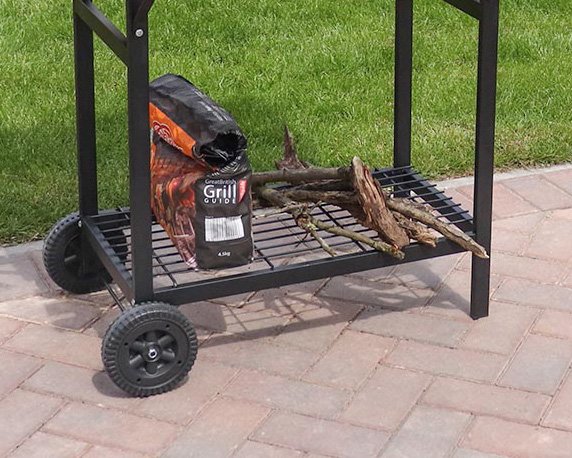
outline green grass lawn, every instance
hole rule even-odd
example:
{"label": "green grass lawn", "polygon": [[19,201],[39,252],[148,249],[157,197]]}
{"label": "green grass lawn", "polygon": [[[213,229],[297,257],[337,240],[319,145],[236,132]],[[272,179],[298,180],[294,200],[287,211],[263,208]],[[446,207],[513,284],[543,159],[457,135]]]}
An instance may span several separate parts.
{"label": "green grass lawn", "polygon": [[[393,2],[389,0],[244,0],[232,3],[226,0],[157,0],[151,18],[152,36],[151,77],[171,71],[186,76],[232,112],[249,137],[251,159],[256,170],[270,168],[281,151],[282,128],[286,122],[296,136],[302,157],[319,166],[346,164],[355,153],[372,165],[390,165],[392,146],[393,29]],[[40,237],[61,216],[76,209],[75,149],[71,17],[71,0],[0,0],[0,217],[0,243],[13,243]],[[504,168],[572,161],[572,36],[570,32],[571,0],[502,0],[499,83],[497,167]],[[439,0],[417,0],[414,107],[414,163],[432,178],[471,173],[473,156],[477,23]],[[99,42],[96,53],[101,207],[127,203],[125,70]],[[119,0],[94,1],[115,21],[122,24],[123,2]]]}

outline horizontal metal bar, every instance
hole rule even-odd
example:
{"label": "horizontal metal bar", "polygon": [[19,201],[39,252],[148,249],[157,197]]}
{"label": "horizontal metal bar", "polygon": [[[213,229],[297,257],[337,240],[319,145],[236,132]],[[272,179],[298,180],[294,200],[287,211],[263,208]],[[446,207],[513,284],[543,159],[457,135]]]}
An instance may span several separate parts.
{"label": "horizontal metal bar", "polygon": [[117,254],[105,238],[99,229],[88,216],[82,219],[82,226],[87,232],[88,239],[93,249],[105,268],[122,291],[128,300],[132,300],[132,284],[131,277]]}
{"label": "horizontal metal bar", "polygon": [[[234,295],[252,291],[256,291],[305,282],[400,264],[404,262],[390,256],[374,251],[363,253],[357,253],[278,267],[273,270],[266,270],[205,280],[181,285],[175,288],[169,287],[156,290],[155,297],[157,301],[163,301],[176,305]],[[445,239],[440,239],[435,248],[418,245],[414,245],[406,249],[406,262],[411,262],[448,255],[465,251],[461,247]]]}
{"label": "horizontal metal bar", "polygon": [[481,0],[443,0],[446,2],[460,10],[476,19],[480,20],[482,16],[482,5]]}
{"label": "horizontal metal bar", "polygon": [[74,0],[74,13],[87,24],[93,32],[97,34],[108,47],[120,58],[123,63],[127,65],[127,61],[128,53],[126,36],[89,0]]}

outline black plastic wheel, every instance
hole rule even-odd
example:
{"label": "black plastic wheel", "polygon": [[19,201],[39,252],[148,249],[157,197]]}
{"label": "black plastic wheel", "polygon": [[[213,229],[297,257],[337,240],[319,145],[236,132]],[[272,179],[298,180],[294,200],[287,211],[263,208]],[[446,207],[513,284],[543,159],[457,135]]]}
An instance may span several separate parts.
{"label": "black plastic wheel", "polygon": [[[105,286],[105,282],[111,280],[111,278],[101,263],[93,255],[89,270],[85,269],[82,255],[80,217],[77,213],[73,213],[59,221],[52,229],[44,241],[43,260],[46,271],[52,280],[65,291],[76,294],[85,294],[102,290]],[[127,251],[126,240],[122,231],[118,229],[109,233],[108,236],[113,237],[114,243],[119,245],[115,250],[120,256]]]}
{"label": "black plastic wheel", "polygon": [[125,392],[134,396],[143,397],[167,392],[177,387],[190,371],[196,358],[198,347],[198,342],[195,330],[189,320],[175,307],[165,303],[153,302],[133,307],[120,315],[107,331],[102,344],[102,358],[105,369],[114,383]]}

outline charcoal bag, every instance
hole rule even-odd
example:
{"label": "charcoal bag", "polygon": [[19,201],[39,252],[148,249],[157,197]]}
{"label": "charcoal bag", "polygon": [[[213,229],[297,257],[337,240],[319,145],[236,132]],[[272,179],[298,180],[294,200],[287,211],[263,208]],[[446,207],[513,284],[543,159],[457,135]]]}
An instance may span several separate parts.
{"label": "charcoal bag", "polygon": [[213,269],[234,267],[250,263],[253,255],[252,226],[252,208],[250,182],[252,172],[247,156],[247,140],[237,124],[230,114],[184,78],[174,75],[166,75],[150,83],[150,123],[152,131],[151,166],[152,208],[157,220],[165,230],[186,263],[193,268]]}

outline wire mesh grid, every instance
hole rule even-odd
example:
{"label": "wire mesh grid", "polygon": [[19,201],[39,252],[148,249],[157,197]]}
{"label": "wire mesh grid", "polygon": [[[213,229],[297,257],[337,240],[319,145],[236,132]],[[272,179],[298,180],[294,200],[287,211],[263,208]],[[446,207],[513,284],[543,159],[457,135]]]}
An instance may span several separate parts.
{"label": "wire mesh grid", "polygon": [[[254,261],[246,266],[215,271],[197,271],[191,268],[184,262],[166,233],[159,224],[154,223],[152,228],[153,248],[154,288],[174,287],[209,278],[227,276],[267,269],[273,269],[287,264],[302,263],[329,257],[317,241],[300,228],[289,214],[275,214],[267,215],[268,210],[255,211],[253,223],[254,243]],[[453,201],[434,186],[430,184],[411,167],[398,168],[376,171],[374,175],[384,189],[395,195],[420,203],[429,204],[440,218],[457,225],[464,230],[472,226],[469,212]],[[117,209],[113,215],[113,219],[94,217],[95,223],[112,246],[123,253],[122,259],[128,272],[132,270],[131,255],[130,216],[129,209]],[[379,239],[377,233],[361,225],[346,211],[332,205],[317,204],[310,207],[312,216],[320,221],[366,235],[375,240]],[[358,242],[323,231],[317,233],[339,254],[347,254],[371,251],[373,249]],[[124,235],[117,235],[118,228]]]}

